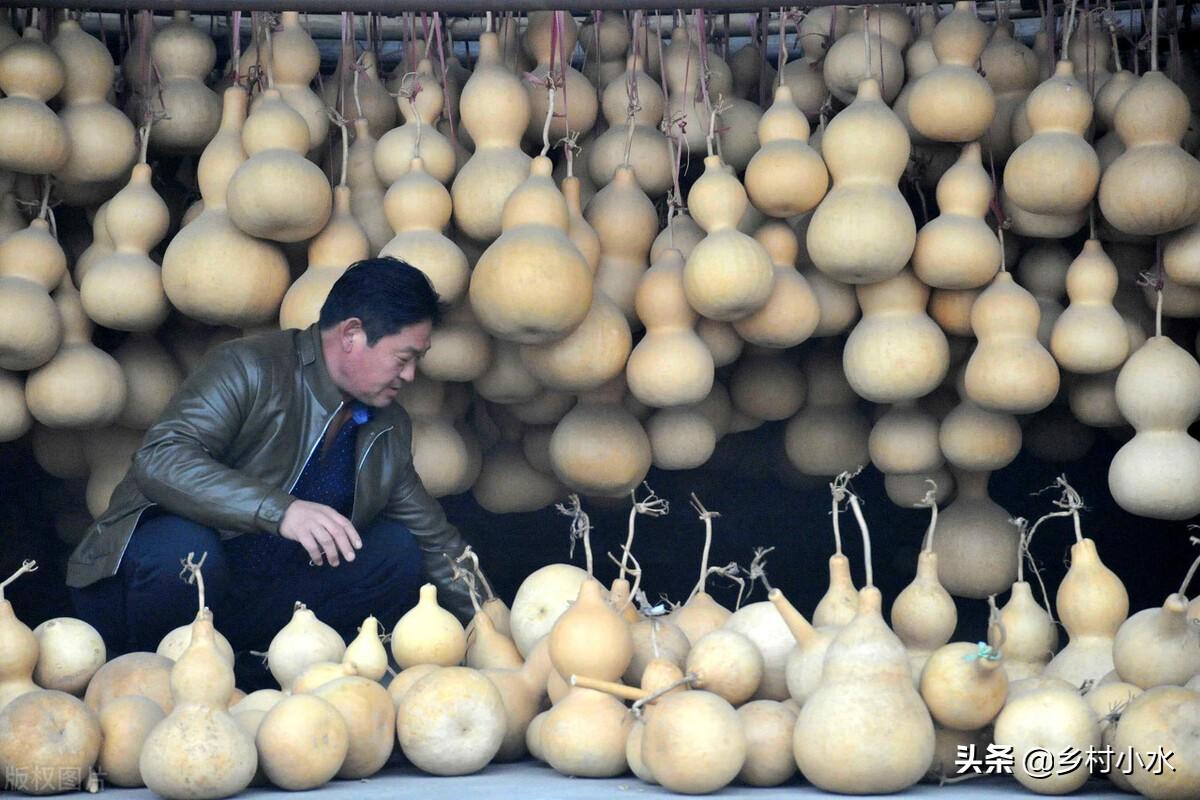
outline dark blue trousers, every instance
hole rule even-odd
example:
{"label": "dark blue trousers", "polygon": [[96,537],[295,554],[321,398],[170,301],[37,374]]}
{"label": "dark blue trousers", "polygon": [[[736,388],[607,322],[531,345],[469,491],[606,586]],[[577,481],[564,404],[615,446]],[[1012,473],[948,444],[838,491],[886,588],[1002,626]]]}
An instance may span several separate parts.
{"label": "dark blue trousers", "polygon": [[203,570],[207,605],[213,612],[215,625],[237,652],[238,687],[247,691],[274,685],[259,658],[248,655],[250,650],[265,652],[275,634],[290,620],[296,600],[305,603],[320,620],[333,627],[349,643],[368,614],[376,616],[385,632],[416,602],[423,574],[422,555],[413,535],[400,523],[381,519],[361,532],[363,546],[352,563],[342,559],[338,567],[310,566],[308,556],[300,545],[274,536],[272,561],[265,568],[260,557],[251,557],[252,538],[269,534],[248,534],[223,542],[216,531],[180,516],[163,513],[143,519],[135,531],[115,576],[71,592],[77,616],[94,626],[103,636],[111,657],[130,651],[154,651],[162,637],[176,627],[192,622],[198,610],[197,589],[180,578],[181,562],[191,552],[197,560],[206,552]]}

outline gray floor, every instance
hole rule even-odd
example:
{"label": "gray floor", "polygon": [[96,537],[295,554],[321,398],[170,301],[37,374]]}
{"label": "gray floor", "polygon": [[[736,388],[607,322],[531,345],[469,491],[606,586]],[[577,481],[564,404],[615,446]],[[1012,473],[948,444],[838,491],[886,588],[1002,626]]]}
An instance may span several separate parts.
{"label": "gray floor", "polygon": [[[337,781],[308,794],[326,800],[350,800],[354,798],[419,797],[423,800],[486,800],[490,798],[521,798],[525,800],[549,800],[553,798],[568,798],[572,800],[607,799],[628,795],[651,797],[678,797],[657,786],[645,785],[631,775],[616,779],[578,779],[561,776],[547,766],[532,761],[516,764],[492,765],[476,775],[450,778],[425,775],[410,767],[390,768],[369,779],[358,781]],[[966,798],[970,800],[1018,796],[1035,797],[1012,779],[983,777],[966,782],[942,787],[920,784],[905,792],[906,797]],[[718,794],[722,798],[787,798],[826,796],[807,784],[794,783],[782,787],[766,789],[732,785]],[[1108,781],[1093,779],[1071,798],[1129,798],[1133,796],[1114,791]],[[147,790],[122,790],[113,788],[103,792],[104,797],[150,800],[156,796]],[[238,796],[250,798],[295,798],[303,795],[271,789],[252,789]]]}

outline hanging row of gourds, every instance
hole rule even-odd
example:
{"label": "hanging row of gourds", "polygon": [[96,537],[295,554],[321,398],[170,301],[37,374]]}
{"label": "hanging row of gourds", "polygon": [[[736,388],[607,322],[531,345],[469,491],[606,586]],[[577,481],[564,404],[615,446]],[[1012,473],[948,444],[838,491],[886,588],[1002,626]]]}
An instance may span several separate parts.
{"label": "hanging row of gourds", "polygon": [[[280,688],[243,693],[235,688],[232,650],[204,601],[202,559],[186,558],[184,575],[199,585],[196,621],[168,633],[154,653],[136,651],[108,660],[98,632],[79,620],[59,617],[29,630],[3,598],[3,587],[37,566],[31,561],[0,586],[0,766],[12,790],[40,794],[75,789],[101,775],[111,786],[146,786],[168,800],[222,798],[264,783],[288,790],[316,789],[334,778],[363,779],[384,768],[396,745],[410,764],[431,775],[454,776],[532,755],[566,776],[600,778],[627,774],[682,794],[710,793],[729,785],[779,786],[800,775],[823,791],[846,794],[899,793],[919,781],[963,780],[1002,763],[1031,792],[1054,795],[1073,792],[1094,775],[1155,800],[1188,800],[1200,795],[1200,600],[1186,597],[1200,557],[1163,604],[1130,614],[1127,590],[1083,533],[1080,497],[1062,477],[1057,507],[1023,532],[1009,599],[1001,609],[993,593],[983,642],[949,642],[957,625],[956,604],[938,576],[941,532],[932,490],[924,499],[932,514],[912,582],[893,599],[886,623],[881,592],[873,584],[870,533],[846,472],[831,483],[834,554],[829,561],[828,589],[808,619],[769,581],[761,548],[747,570],[707,565],[717,514],[691,498],[706,532],[699,578],[687,601],[668,610],[649,607],[633,545],[637,519],[671,511],[655,493],[633,498],[627,537],[610,590],[593,577],[590,524],[577,496],[559,509],[572,517],[572,536],[583,540],[587,569],[564,563],[546,565],[525,577],[510,606],[495,596],[469,549],[456,563],[477,611],[467,628],[439,605],[431,583],[390,632],[390,657],[373,616],[349,645],[301,603],[264,655]],[[1045,587],[1043,608],[1021,569],[1036,531],[1056,516],[1072,518],[1076,540],[1054,606],[1069,639],[1063,648]],[[767,588],[767,599],[726,608],[705,591],[713,573]],[[856,588],[841,542],[840,514],[851,510],[863,539],[862,589]]]}
{"label": "hanging row of gourds", "polygon": [[[932,7],[828,7],[774,17],[784,45],[773,67],[761,37],[726,57],[708,44],[705,15],[651,20],[645,14],[598,14],[581,28],[564,12],[537,12],[491,24],[467,73],[437,17],[405,45],[405,60],[385,83],[374,50],[359,52],[348,18],[339,68],[314,90],[320,54],[296,12],[259,20],[212,87],[215,43],[181,11],[168,22],[139,13],[121,66],[128,116],[112,105],[114,65],[106,46],[69,16],[0,35],[0,271],[0,441],[31,434],[37,463],[57,478],[88,477],[87,510],[100,514],[146,429],[208,345],[248,329],[307,326],[345,265],[377,252],[404,258],[425,270],[451,309],[403,402],[413,416],[416,467],[434,496],[471,491],[495,512],[541,509],[568,491],[621,497],[642,481],[651,465],[676,470],[704,465],[724,435],[787,419],[783,448],[791,471],[822,478],[871,462],[886,475],[890,497],[910,507],[934,477],[941,493],[987,504],[986,475],[1011,463],[1024,443],[1060,459],[1086,452],[1091,426],[1128,439],[1112,463],[1109,488],[1122,508],[1145,516],[1180,520],[1200,513],[1200,444],[1186,433],[1200,411],[1200,364],[1161,331],[1161,317],[1200,316],[1200,176],[1189,98],[1200,101],[1200,80],[1176,45],[1161,71],[1155,10],[1144,74],[1124,69],[1112,15],[1068,8],[1059,40],[1040,29],[1031,50],[1002,18],[991,29],[962,1],[939,21]],[[172,213],[150,160],[194,178],[201,199]],[[53,220],[81,208],[92,217],[87,248],[55,241]],[[93,325],[131,333],[111,354],[92,345]],[[703,173],[682,192],[681,164],[703,157]],[[1003,509],[992,504],[1000,539],[1016,541]],[[873,425],[856,408],[860,397],[884,407]],[[582,72],[570,65],[579,42],[586,54]]]}

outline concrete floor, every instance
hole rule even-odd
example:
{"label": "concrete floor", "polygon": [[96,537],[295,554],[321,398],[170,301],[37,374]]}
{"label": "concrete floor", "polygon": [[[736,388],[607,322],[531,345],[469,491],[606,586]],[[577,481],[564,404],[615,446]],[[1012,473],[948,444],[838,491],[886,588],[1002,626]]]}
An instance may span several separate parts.
{"label": "concrete floor", "polygon": [[[614,779],[578,779],[561,776],[545,764],[524,762],[516,764],[495,764],[474,775],[450,778],[425,775],[411,767],[391,767],[369,779],[357,781],[336,781],[310,794],[325,800],[346,800],[418,797],[424,800],[482,800],[519,797],[523,800],[549,800],[557,798],[576,800],[610,800],[615,797],[634,795],[646,797],[678,797],[658,786],[648,786],[630,775]],[[964,798],[974,800],[1019,796],[1034,797],[1014,780],[989,776],[945,787],[918,784],[903,795],[909,797]],[[718,793],[720,798],[784,798],[828,796],[821,791],[797,781],[781,787],[767,789],[733,785]],[[1071,797],[1112,800],[1133,797],[1116,791],[1106,780],[1094,779]],[[132,798],[151,800],[156,797],[151,791],[110,788],[102,793],[105,798]],[[251,789],[238,796],[248,798],[295,798],[302,795],[273,789]]]}

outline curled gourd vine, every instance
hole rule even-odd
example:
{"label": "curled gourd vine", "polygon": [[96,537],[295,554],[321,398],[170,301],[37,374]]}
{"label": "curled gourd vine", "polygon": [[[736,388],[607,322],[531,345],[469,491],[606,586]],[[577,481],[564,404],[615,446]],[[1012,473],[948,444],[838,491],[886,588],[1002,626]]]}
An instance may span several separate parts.
{"label": "curled gourd vine", "polygon": [[483,593],[483,598],[485,602],[492,601],[496,599],[493,587],[481,568],[478,555],[474,551],[472,547],[468,545],[455,561],[457,563],[470,562],[471,566],[471,571],[477,581],[478,585],[482,587]]}
{"label": "curled gourd vine", "polygon": [[[622,612],[633,603],[636,595],[641,591],[640,587],[643,571],[637,559],[630,553],[626,552],[621,559],[617,559],[612,553],[606,553],[607,557],[622,569],[622,581],[626,572],[635,576],[628,596],[616,611]],[[626,559],[632,563],[627,565]]]}
{"label": "curled gourd vine", "polygon": [[589,516],[583,511],[580,500],[579,495],[572,493],[568,498],[566,504],[558,503],[555,507],[562,514],[571,518],[569,557],[573,558],[575,544],[576,540],[582,540],[585,552],[586,570],[589,577],[594,577],[593,558],[590,540],[591,525]]}
{"label": "curled gourd vine", "polygon": [[[752,582],[757,581],[761,583],[769,595],[773,588],[769,582],[766,573],[766,556],[776,548],[774,547],[757,547],[754,551],[754,555],[750,564],[746,571],[747,579]],[[739,596],[738,605],[739,609],[742,598]],[[750,587],[752,592],[753,586]]]}
{"label": "curled gourd vine", "polygon": [[206,604],[205,589],[202,568],[207,558],[207,552],[202,553],[198,561],[196,561],[194,552],[189,552],[186,558],[179,560],[182,568],[179,574],[180,579],[188,584],[197,586],[198,600],[198,618],[204,616],[208,610]]}
{"label": "curled gourd vine", "polygon": [[38,570],[38,563],[34,560],[25,560],[19,568],[6,579],[0,582],[0,602],[5,602],[4,589],[23,575],[34,572]]}
{"label": "curled gourd vine", "polygon": [[658,496],[647,484],[643,483],[648,493],[647,497],[639,501],[636,495],[636,489],[631,492],[632,504],[628,520],[628,532],[621,559],[619,563],[620,570],[619,579],[624,579],[627,570],[626,561],[632,558],[631,550],[635,534],[636,518],[640,515],[651,517],[662,517],[669,513],[669,505],[668,501]]}
{"label": "curled gourd vine", "polygon": [[931,479],[926,479],[926,483],[930,485],[930,489],[926,493],[920,502],[915,505],[919,507],[926,507],[930,509],[930,520],[922,541],[922,552],[932,552],[939,510],[936,498],[937,488],[937,482]]}
{"label": "curled gourd vine", "polygon": [[863,539],[865,570],[865,588],[874,587],[870,536],[868,527],[862,512],[860,498],[849,489],[849,481],[861,472],[860,468],[853,472],[845,471],[839,474],[830,485],[835,509],[844,501],[849,505],[856,519]]}
{"label": "curled gourd vine", "polygon": [[465,586],[475,614],[479,614],[482,610],[475,575],[463,568],[457,560],[452,559],[450,555],[444,553],[443,556],[449,564],[451,571],[451,582],[461,582]]}

